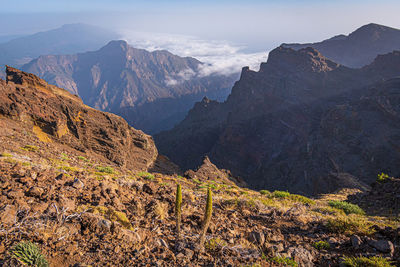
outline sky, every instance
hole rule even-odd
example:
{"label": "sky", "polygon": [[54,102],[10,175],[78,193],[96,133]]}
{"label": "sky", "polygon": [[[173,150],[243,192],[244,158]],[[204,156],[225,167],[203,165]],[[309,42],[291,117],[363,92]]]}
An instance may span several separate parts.
{"label": "sky", "polygon": [[55,28],[67,23],[86,23],[111,29],[120,33],[122,39],[128,40],[134,46],[150,50],[165,49],[181,56],[192,56],[210,64],[211,68],[205,71],[224,71],[228,74],[245,66],[256,69],[260,62],[265,61],[270,50],[284,42],[311,42],[320,41],[339,34],[348,34],[363,25],[372,22],[399,28],[400,0],[394,0],[239,0],[105,0],[0,0],[0,35],[28,34]]}

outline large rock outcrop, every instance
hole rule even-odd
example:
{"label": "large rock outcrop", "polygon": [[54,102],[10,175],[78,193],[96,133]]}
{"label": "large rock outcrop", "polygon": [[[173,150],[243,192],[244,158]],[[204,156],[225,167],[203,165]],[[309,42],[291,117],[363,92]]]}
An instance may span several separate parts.
{"label": "large rock outcrop", "polygon": [[259,189],[281,189],[308,194],[315,194],[333,191],[342,187],[351,187],[364,188],[376,178],[376,174],[383,170],[395,176],[400,174],[396,164],[400,159],[398,134],[400,135],[397,92],[400,92],[400,87],[396,80],[389,79],[400,74],[400,52],[395,52],[380,56],[371,64],[361,69],[351,69],[330,61],[313,48],[305,48],[298,51],[280,46],[271,52],[267,63],[262,64],[259,73],[243,68],[240,80],[236,83],[227,101],[223,103],[214,102],[206,99],[195,105],[183,122],[170,131],[156,135],[156,142],[160,151],[168,156],[175,162],[185,168],[192,168],[200,163],[203,155],[207,155],[218,167],[231,170],[234,175],[242,177],[251,187]]}
{"label": "large rock outcrop", "polygon": [[43,80],[32,74],[26,73],[8,66],[6,72],[7,77],[6,81],[0,80],[0,115],[12,118],[25,123],[30,124],[37,137],[44,142],[57,142],[65,144],[80,151],[89,151],[105,158],[121,166],[128,166],[133,169],[146,170],[152,167],[157,157],[158,153],[151,136],[145,134],[141,131],[130,127],[126,121],[116,115],[96,110],[84,105],[79,97],[55,86],[48,84]]}

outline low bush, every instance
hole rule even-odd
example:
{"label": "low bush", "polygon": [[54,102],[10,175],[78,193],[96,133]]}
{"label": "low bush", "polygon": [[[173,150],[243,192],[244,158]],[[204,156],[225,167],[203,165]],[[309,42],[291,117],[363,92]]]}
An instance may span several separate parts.
{"label": "low bush", "polygon": [[272,194],[273,197],[278,198],[288,198],[290,195],[290,193],[286,191],[274,191]]}
{"label": "low bush", "polygon": [[155,178],[153,174],[146,172],[140,172],[136,174],[138,175],[137,176],[141,177],[147,180],[154,180]]}
{"label": "low bush", "polygon": [[47,261],[36,244],[29,242],[24,241],[19,243],[12,248],[10,252],[11,255],[25,265],[39,267],[48,267],[49,265]]}
{"label": "low bush", "polygon": [[318,250],[328,250],[330,248],[330,244],[326,241],[317,241],[319,242],[315,242],[313,245],[313,247],[317,249]]}
{"label": "low bush", "polygon": [[286,199],[290,200],[294,202],[300,202],[304,204],[308,204],[313,205],[315,204],[315,201],[302,195],[292,194],[286,191],[274,191],[271,196],[275,198]]}
{"label": "low bush", "polygon": [[227,243],[219,238],[213,238],[209,240],[205,243],[205,249],[210,252],[214,252],[219,250],[223,247],[227,245]]}
{"label": "low bush", "polygon": [[327,227],[331,232],[345,234],[357,234],[370,235],[375,231],[372,227],[374,223],[368,220],[364,217],[359,217],[355,215],[347,216],[343,216],[335,216],[334,218],[328,219],[327,223]]}
{"label": "low bush", "polygon": [[38,151],[39,148],[37,146],[31,145],[26,145],[20,149],[27,151],[34,152]]}
{"label": "low bush", "polygon": [[267,190],[260,190],[260,194],[265,195],[270,195],[270,192]]}
{"label": "low bush", "polygon": [[329,206],[331,206],[331,207],[343,210],[347,215],[350,214],[354,214],[365,215],[365,212],[357,205],[353,204],[343,201],[334,201],[332,200],[328,202]]}
{"label": "low bush", "polygon": [[114,173],[114,169],[111,167],[107,166],[105,167],[101,166],[97,166],[96,168],[97,170],[98,171],[103,173],[112,174]]}
{"label": "low bush", "polygon": [[346,257],[346,255],[343,259],[343,263],[345,266],[352,267],[366,267],[364,266],[373,267],[390,267],[394,266],[387,259],[380,257],[377,256],[369,258],[365,257]]}
{"label": "low bush", "polygon": [[296,267],[298,266],[297,262],[290,258],[285,258],[278,256],[273,257],[269,258],[262,254],[262,259],[266,260],[268,262],[274,263],[279,265],[279,266],[283,265],[284,266],[289,266]]}
{"label": "low bush", "polygon": [[382,172],[383,173],[379,174],[378,173],[377,182],[382,183],[386,181],[387,181],[387,180],[389,177],[389,175]]}

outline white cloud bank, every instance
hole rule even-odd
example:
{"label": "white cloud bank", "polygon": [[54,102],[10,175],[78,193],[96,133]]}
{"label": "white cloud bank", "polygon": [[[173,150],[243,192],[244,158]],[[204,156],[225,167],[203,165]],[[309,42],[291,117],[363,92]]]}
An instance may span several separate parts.
{"label": "white cloud bank", "polygon": [[176,75],[178,76],[165,81],[169,85],[174,85],[182,81],[188,80],[195,76],[202,77],[214,74],[228,75],[240,72],[242,67],[247,66],[254,70],[258,70],[261,62],[266,62],[268,52],[248,53],[243,52],[244,47],[233,45],[225,41],[211,41],[205,40],[191,36],[171,34],[161,34],[149,33],[126,31],[122,31],[122,36],[128,43],[137,48],[142,48],[150,51],[159,50],[167,50],[174,54],[185,57],[193,57],[205,63],[197,70],[188,69]]}

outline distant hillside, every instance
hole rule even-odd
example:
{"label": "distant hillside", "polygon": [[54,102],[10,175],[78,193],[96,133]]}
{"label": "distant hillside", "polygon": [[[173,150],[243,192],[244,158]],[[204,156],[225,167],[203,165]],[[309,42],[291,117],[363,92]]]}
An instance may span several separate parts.
{"label": "distant hillside", "polygon": [[213,99],[224,100],[229,93],[234,82],[238,77],[238,73],[230,76],[212,75],[203,78],[197,74],[197,70],[203,63],[193,58],[176,56],[167,51],[156,51],[152,52],[131,47],[124,41],[113,41],[96,51],[71,55],[49,56],[42,56],[23,66],[23,70],[36,74],[50,83],[66,89],[82,98],[84,103],[95,108],[121,115],[132,125],[149,133],[154,133],[171,128],[183,119],[189,109],[198,101],[207,96]]}
{"label": "distant hillside", "polygon": [[0,66],[9,65],[18,67],[41,55],[54,54],[69,54],[93,50],[99,48],[111,40],[118,38],[117,34],[108,30],[93,26],[84,24],[68,24],[56,29],[37,33],[30,35],[16,38],[0,44]]}
{"label": "distant hillside", "polygon": [[339,35],[321,42],[301,44],[283,44],[284,47],[292,48],[298,50],[307,47],[312,47],[316,49],[329,59],[349,67],[361,67],[372,62],[377,55],[391,52],[400,49],[400,30],[381,25],[370,23],[372,24],[364,25],[347,36],[345,35]]}
{"label": "distant hillside", "polygon": [[4,43],[17,38],[23,37],[25,35],[1,35],[0,38],[0,43]]}

